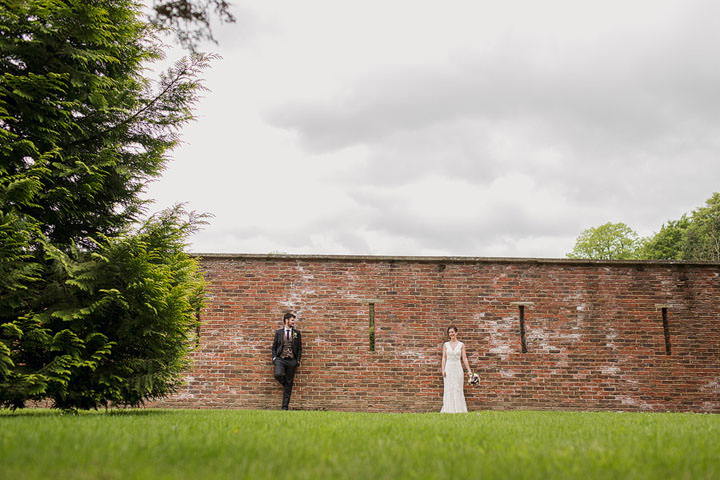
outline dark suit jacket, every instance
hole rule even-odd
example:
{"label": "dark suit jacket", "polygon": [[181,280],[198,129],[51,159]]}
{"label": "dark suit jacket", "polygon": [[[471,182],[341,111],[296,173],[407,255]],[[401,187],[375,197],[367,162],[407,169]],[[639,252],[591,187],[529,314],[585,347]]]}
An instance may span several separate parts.
{"label": "dark suit jacket", "polygon": [[[272,348],[272,359],[273,361],[280,356],[282,350],[283,342],[284,328],[276,330]],[[293,328],[292,333],[292,343],[291,347],[297,361],[300,363],[302,351],[301,332]]]}

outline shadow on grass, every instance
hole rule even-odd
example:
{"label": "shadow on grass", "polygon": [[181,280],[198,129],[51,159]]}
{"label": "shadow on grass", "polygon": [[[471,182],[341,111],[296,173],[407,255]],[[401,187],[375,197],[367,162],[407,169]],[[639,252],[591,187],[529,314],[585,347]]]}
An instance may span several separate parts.
{"label": "shadow on grass", "polygon": [[181,410],[159,409],[133,409],[130,408],[126,409],[110,409],[106,412],[98,412],[112,416],[147,416],[163,414],[165,415],[172,414],[177,414],[182,412]]}
{"label": "shadow on grass", "polygon": [[8,409],[0,409],[0,419],[27,417],[61,417],[65,416],[69,417],[92,416],[139,416],[164,415],[180,413],[180,411],[173,410],[153,409],[134,409],[136,408],[121,409],[68,411],[57,409],[26,408],[14,410]]}
{"label": "shadow on grass", "polygon": [[0,419],[10,418],[27,417],[42,417],[55,416],[68,415],[63,412],[58,410],[42,409],[19,409],[15,410],[7,409],[0,409]]}

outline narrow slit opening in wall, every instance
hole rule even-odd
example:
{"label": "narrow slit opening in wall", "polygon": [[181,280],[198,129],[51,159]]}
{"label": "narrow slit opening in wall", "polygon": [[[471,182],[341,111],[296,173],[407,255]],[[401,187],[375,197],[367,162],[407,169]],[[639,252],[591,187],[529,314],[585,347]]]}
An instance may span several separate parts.
{"label": "narrow slit opening in wall", "polygon": [[369,303],[369,351],[375,351],[375,303]]}
{"label": "narrow slit opening in wall", "polygon": [[522,353],[527,353],[526,337],[525,326],[524,309],[525,305],[519,305],[519,317],[520,327],[521,347]]}
{"label": "narrow slit opening in wall", "polygon": [[667,307],[662,307],[662,320],[664,333],[665,345],[665,349],[666,355],[671,355],[671,351],[670,336],[668,323],[667,312],[668,311]]}
{"label": "narrow slit opening in wall", "polygon": [[196,336],[196,347],[200,347],[200,319],[201,321],[200,314],[200,310],[199,308],[196,312],[196,318],[197,322],[195,330]]}

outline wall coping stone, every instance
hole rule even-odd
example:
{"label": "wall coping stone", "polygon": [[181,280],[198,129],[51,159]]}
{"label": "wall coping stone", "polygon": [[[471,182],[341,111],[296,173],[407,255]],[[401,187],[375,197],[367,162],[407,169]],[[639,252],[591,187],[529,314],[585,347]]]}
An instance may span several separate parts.
{"label": "wall coping stone", "polygon": [[496,257],[444,256],[393,256],[371,255],[331,255],[309,254],[259,254],[237,253],[190,253],[191,256],[201,259],[215,260],[289,260],[312,261],[335,261],[405,263],[449,263],[453,264],[482,263],[542,264],[602,266],[678,266],[720,268],[720,263],[716,262],[683,261],[669,260],[606,260],[584,259],[554,258]]}

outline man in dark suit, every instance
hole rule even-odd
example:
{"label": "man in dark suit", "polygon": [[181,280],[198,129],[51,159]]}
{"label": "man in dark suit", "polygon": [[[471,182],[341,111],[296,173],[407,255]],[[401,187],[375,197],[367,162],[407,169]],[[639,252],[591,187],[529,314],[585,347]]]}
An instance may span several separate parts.
{"label": "man in dark suit", "polygon": [[301,333],[294,328],[296,316],[292,313],[286,313],[283,318],[284,327],[276,330],[272,350],[272,360],[274,364],[274,376],[283,387],[282,410],[288,410],[289,403],[294,379],[295,370],[300,364],[302,349]]}

